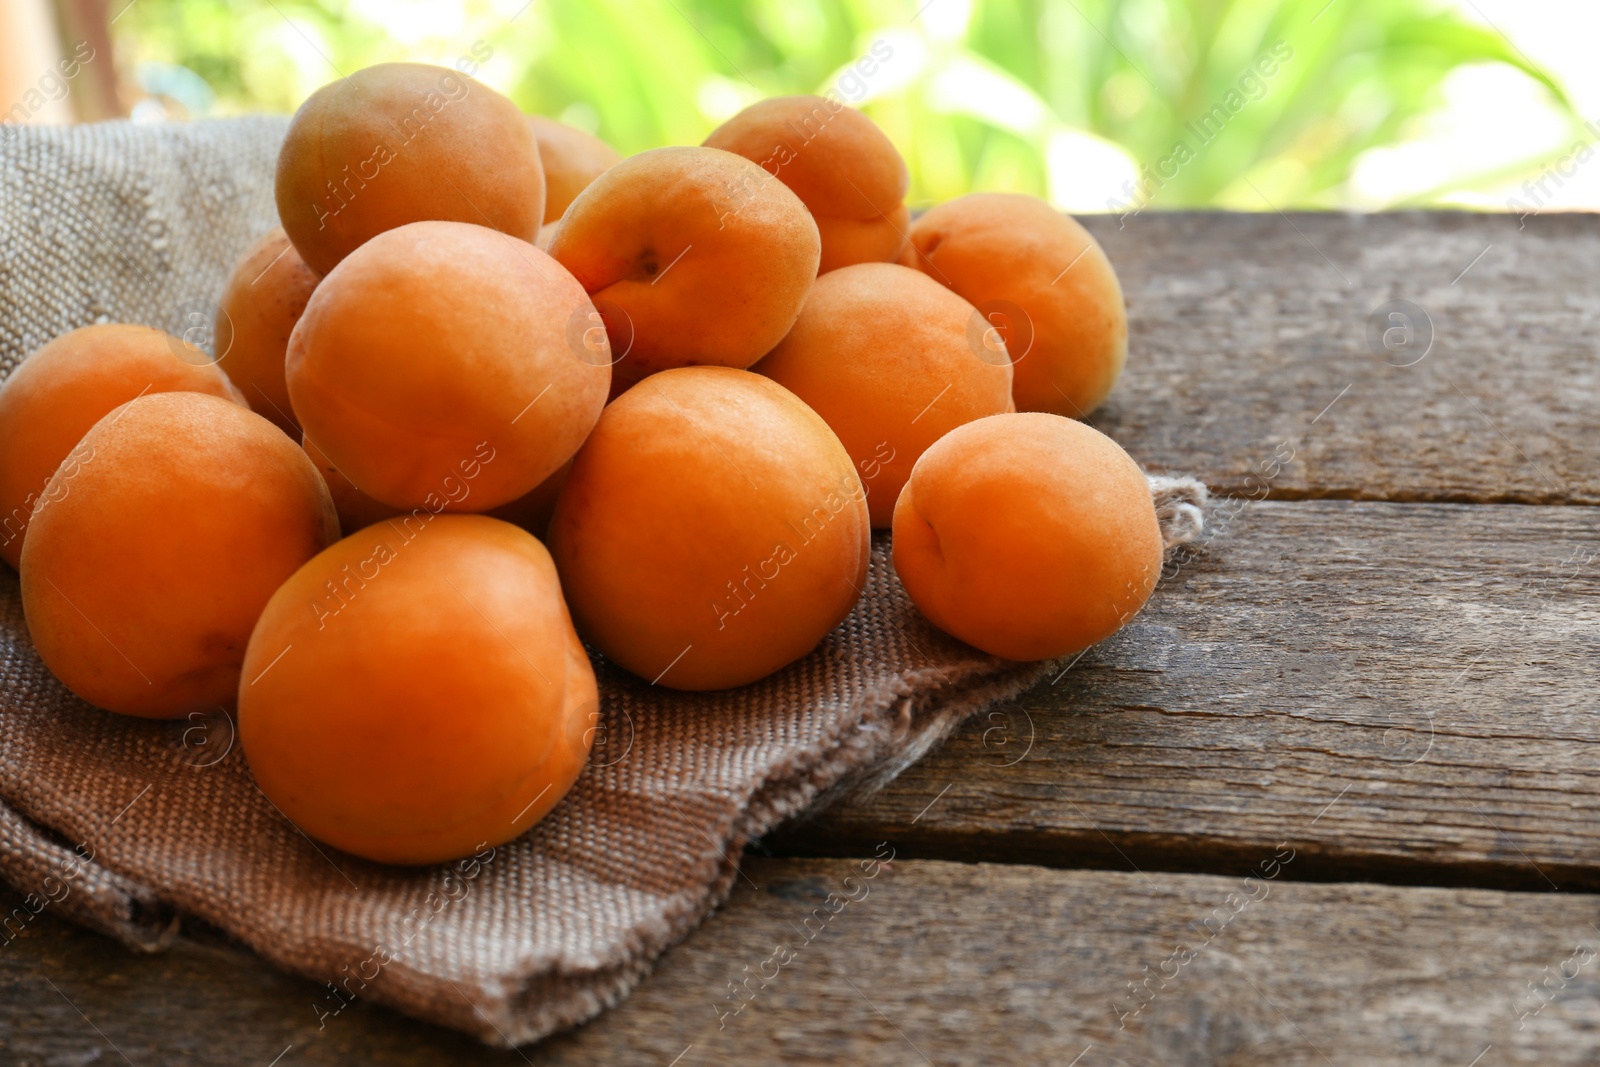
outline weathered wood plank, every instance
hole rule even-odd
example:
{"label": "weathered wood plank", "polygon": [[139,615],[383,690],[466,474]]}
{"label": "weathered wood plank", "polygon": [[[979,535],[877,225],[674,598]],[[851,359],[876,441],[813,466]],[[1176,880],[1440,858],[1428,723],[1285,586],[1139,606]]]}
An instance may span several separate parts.
{"label": "weathered wood plank", "polygon": [[[1129,367],[1108,405],[1093,420],[1155,469],[1188,471],[1235,495],[1265,482],[1278,498],[1329,496],[1366,499],[1600,503],[1600,440],[1593,432],[1600,385],[1593,340],[1600,328],[1600,295],[1588,281],[1600,270],[1600,216],[1541,216],[1520,230],[1514,217],[1446,213],[1245,215],[1151,213],[1126,221],[1104,216],[1084,220],[1108,250],[1126,289],[1130,319]],[[1411,367],[1421,337],[1391,353],[1369,341],[1397,322],[1370,327],[1375,309],[1393,300],[1408,300],[1427,312],[1433,338],[1431,351]],[[1260,467],[1287,446],[1296,456],[1276,477],[1262,479]]]}
{"label": "weathered wood plank", "polygon": [[1468,884],[1531,889],[1600,887],[1600,515],[1588,508],[1315,502],[1234,502],[1215,517],[1225,530],[1167,581],[1141,616],[1058,679],[1029,691],[1014,706],[977,720],[874,797],[845,804],[767,844],[780,854],[852,855],[887,836],[916,856],[1167,870],[1231,870],[1288,835],[1304,843],[1296,877]]}
{"label": "weathered wood plank", "polygon": [[318,991],[224,944],[184,942],[168,957],[134,956],[99,936],[44,918],[0,954],[0,1044],[6,1062],[31,1065],[123,1062],[210,1065],[325,1064],[450,1065],[466,1063],[728,1065],[861,1062],[938,1065],[975,1063],[1316,1065],[1471,1064],[1543,1064],[1591,1064],[1600,1053],[1600,903],[1586,896],[1297,883],[1288,880],[1300,859],[1292,835],[1228,877],[1131,874],[901,861],[862,869],[859,861],[755,861],[727,907],[670,954],[633,996],[593,1025],[522,1052],[493,1053],[452,1035],[358,1003],[317,1031],[310,1006]]}

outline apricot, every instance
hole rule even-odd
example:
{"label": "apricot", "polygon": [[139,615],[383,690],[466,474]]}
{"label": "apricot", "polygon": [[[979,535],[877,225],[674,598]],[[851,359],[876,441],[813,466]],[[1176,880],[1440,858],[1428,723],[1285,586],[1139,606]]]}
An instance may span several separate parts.
{"label": "apricot", "polygon": [[626,352],[612,368],[620,391],[656,371],[687,365],[715,365],[745,369],[773,347],[793,325],[817,271],[820,240],[815,222],[799,198],[755,164],[731,153],[703,147],[668,147],[631,156],[602,173],[569,207],[550,245],[550,254],[568,268],[593,298],[614,346]]}
{"label": "apricot", "polygon": [[304,102],[290,123],[276,166],[276,201],[282,225],[309,268],[325,276],[348,254],[382,232],[420,220],[444,220],[482,224],[531,243],[544,217],[545,184],[536,138],[524,115],[505,97],[477,81],[448,68],[412,63],[385,63],[359,70],[316,91]]}
{"label": "apricot", "polygon": [[285,381],[285,357],[289,339],[321,277],[307,267],[280,227],[258,240],[239,260],[227,282],[220,300],[214,335],[219,365],[256,410],[293,437],[298,438],[301,431],[294,417]]}
{"label": "apricot", "polygon": [[173,717],[234,702],[250,631],[277,586],[338,536],[336,514],[320,475],[300,448],[267,420],[228,400],[193,392],[148,394],[120,406],[95,424],[53,476],[34,512],[22,553],[21,596],[33,644],[47,667],[76,695],[107,710],[145,717]]}
{"label": "apricot", "polygon": [[805,655],[850,612],[864,582],[869,551],[869,521],[863,490],[847,452],[821,418],[787,390],[761,375],[729,368],[696,367],[667,370],[645,380],[611,403],[576,458],[551,522],[548,542],[580,632],[610,659],[652,683],[683,690],[721,689],[754,681]]}
{"label": "apricot", "polygon": [[596,352],[569,343],[569,325],[596,313],[580,285],[544,252],[486,228],[455,222],[420,222],[384,232],[351,254],[318,286],[290,340],[286,364],[288,391],[305,432],[350,481],[375,499],[394,508],[481,512],[526,495],[569,459],[593,427],[608,394],[610,374],[604,335]]}
{"label": "apricot", "polygon": [[905,162],[890,140],[871,119],[834,98],[803,95],[770,98],[751,105],[714,130],[703,144],[732,152],[755,162],[795,192],[814,216],[821,236],[820,273],[857,263],[895,261],[906,241],[908,213],[904,200],[910,180]]}
{"label": "apricot", "polygon": [[1083,423],[1043,412],[994,415],[957,428],[927,450],[917,462],[894,510],[893,560],[900,579],[915,605],[938,627],[987,653],[1013,660],[1047,659],[1072,654],[1109,636],[1141,609],[1153,590],[1162,567],[1163,541],[1148,484],[1138,465],[1111,439]]}
{"label": "apricot", "polygon": [[595,675],[571,624],[549,554],[534,536],[484,515],[423,515],[377,523],[329,547],[298,569],[269,600],[250,639],[239,695],[239,737],[257,785],[288,819],[313,838],[368,859],[395,864],[425,864],[457,858],[515,838],[553,809],[575,782],[587,759],[598,702]]}
{"label": "apricot", "polygon": [[528,119],[537,140],[545,181],[546,193],[543,222],[549,224],[560,218],[574,198],[601,173],[621,160],[621,155],[600,138],[562,122],[539,115],[529,115]]}
{"label": "apricot", "polygon": [[973,348],[969,335],[973,306],[922,274],[895,264],[864,262],[819,276],[793,329],[754,369],[789,389],[822,416],[848,450],[865,484],[873,527],[890,526],[895,501],[919,456],[945,433],[971,420],[1006,411],[1010,399],[1012,369],[1003,347],[995,354]]}
{"label": "apricot", "polygon": [[33,352],[10,375],[0,389],[0,537],[0,558],[17,568],[31,511],[53,474],[93,425],[109,412],[137,396],[174,391],[202,392],[242,404],[246,401],[223,372],[210,362],[195,363],[179,355],[189,351],[182,341],[160,330],[141,325],[93,325],[70,331]]}
{"label": "apricot", "polygon": [[[376,522],[406,514],[405,510],[383,504],[354,486],[310,439],[303,440],[304,449],[325,479],[340,520],[341,529],[347,535]],[[530,492],[514,501],[488,510],[485,514],[519,526],[540,538],[545,535],[561,488],[572,465],[570,460]]]}
{"label": "apricot", "polygon": [[983,323],[1003,339],[1015,364],[1013,392],[1018,410],[1050,412],[1076,418],[1086,417],[1108,396],[1123,368],[1127,349],[1127,324],[1123,294],[1115,272],[1099,244],[1076,221],[1037,198],[1019,194],[977,193],[932,208],[913,223],[909,236],[918,253],[915,265],[977,306]]}

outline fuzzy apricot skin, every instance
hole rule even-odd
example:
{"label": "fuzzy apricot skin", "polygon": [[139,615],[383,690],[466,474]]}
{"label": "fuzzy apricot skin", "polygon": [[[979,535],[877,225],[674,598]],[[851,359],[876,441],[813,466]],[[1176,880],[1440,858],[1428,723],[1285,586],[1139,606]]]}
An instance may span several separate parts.
{"label": "fuzzy apricot skin", "polygon": [[531,114],[528,119],[537,140],[545,179],[546,195],[543,222],[547,225],[560,218],[573,200],[600,174],[623,158],[617,151],[598,137],[556,120]]}
{"label": "fuzzy apricot skin", "polygon": [[[344,475],[309,438],[304,438],[303,448],[325,479],[339,517],[341,529],[346,536],[374,523],[404,515],[409,512],[379,502],[352,484]],[[530,492],[513,501],[488,510],[484,514],[516,525],[541,538],[545,537],[557,498],[571,467],[570,460]]]}
{"label": "fuzzy apricot skin", "polygon": [[794,392],[825,420],[848,450],[865,484],[873,527],[890,526],[895,502],[918,457],[947,432],[974,419],[1006,411],[1012,389],[1012,367],[1002,347],[996,354],[973,343],[974,307],[920,273],[895,264],[865,262],[819,276],[793,329],[776,348],[753,368]]}
{"label": "fuzzy apricot skin", "polygon": [[856,263],[895,261],[906,241],[908,214],[904,201],[910,178],[903,158],[882,130],[868,117],[833,98],[801,95],[769,98],[749,106],[713,131],[704,142],[705,146],[730,151],[757,163],[795,192],[815,218],[821,235],[820,274]]}
{"label": "fuzzy apricot skin", "polygon": [[337,518],[321,477],[299,447],[269,422],[238,404],[200,393],[148,394],[114,410],[95,425],[52,478],[23,547],[21,591],[29,632],[44,664],[79,697],[108,710],[141,717],[177,717],[198,710],[233,704],[250,631],[276,588],[307,560],[338,537]]}
{"label": "fuzzy apricot skin", "polygon": [[593,670],[572,628],[549,554],[535,538],[514,526],[482,516],[442,515],[385,521],[344,539],[306,563],[273,595],[251,637],[239,699],[239,738],[258,786],[294,824],[316,839],[368,859],[394,864],[426,864],[457,858],[515,838],[550,812],[575,782],[587,759],[599,700]]}
{"label": "fuzzy apricot skin", "polygon": [[321,278],[305,264],[280,226],[261,238],[240,258],[222,293],[214,333],[218,364],[258,413],[297,439],[301,429],[295,419],[285,381],[285,357],[289,338]]}
{"label": "fuzzy apricot skin", "polygon": [[193,390],[244,405],[243,396],[213,363],[192,363],[177,354],[190,351],[181,341],[158,329],[135,325],[92,325],[66,333],[38,349],[10,374],[0,391],[0,557],[14,568],[18,566],[31,511],[53,474],[92,426],[110,411],[142,394]]}
{"label": "fuzzy apricot skin", "polygon": [[608,395],[610,374],[604,336],[596,353],[575,344],[573,325],[596,313],[584,291],[564,269],[536,248],[480,226],[450,222],[421,222],[385,232],[356,251],[322,281],[291,338],[286,364],[288,390],[306,434],[361,491],[394,508],[483,512],[529,493],[571,457],[596,421]]}
{"label": "fuzzy apricot skin", "polygon": [[1114,269],[1098,243],[1079,223],[1037,198],[1020,194],[976,193],[936,206],[918,218],[909,231],[916,266],[978,307],[999,330],[1015,363],[1014,396],[1018,410],[1047,412],[1084,419],[1107,398],[1123,368],[1127,351],[1127,321],[1123,294]]}
{"label": "fuzzy apricot skin", "polygon": [[276,167],[276,203],[285,230],[310,269],[325,276],[349,253],[380,233],[408,223],[426,220],[446,220],[485,225],[531,243],[544,217],[545,184],[536,139],[524,115],[507,98],[475,80],[448,68],[412,63],[388,63],[365,68],[316,90],[299,108],[289,126]]}
{"label": "fuzzy apricot skin", "polygon": [[916,606],[939,628],[991,654],[1013,660],[1038,660],[1070,655],[1111,635],[1143,607],[1160,575],[1164,546],[1147,481],[1135,462],[1111,439],[1081,422],[1045,413],[1016,413],[980,419],[951,432],[922,455],[895,507],[892,556],[901,581]]}
{"label": "fuzzy apricot skin", "polygon": [[611,404],[577,458],[557,504],[548,539],[580,632],[610,659],[650,682],[681,690],[723,689],[759,679],[805,655],[850,612],[864,582],[869,551],[869,521],[863,491],[848,454],[822,420],[790,392],[760,375],[727,368],[698,367],[669,370],[646,379]]}
{"label": "fuzzy apricot skin", "polygon": [[632,155],[601,174],[570,206],[550,243],[550,254],[572,272],[595,302],[616,350],[616,392],[657,371],[693,364],[746,368],[772,348],[792,326],[817,272],[820,243],[816,222],[797,196],[754,163],[728,152],[702,147],[667,147]]}

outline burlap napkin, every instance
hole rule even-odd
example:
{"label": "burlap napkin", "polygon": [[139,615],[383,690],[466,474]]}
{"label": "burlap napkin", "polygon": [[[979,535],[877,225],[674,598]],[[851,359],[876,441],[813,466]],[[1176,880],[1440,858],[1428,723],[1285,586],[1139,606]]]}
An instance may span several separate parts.
{"label": "burlap napkin", "polygon": [[[922,621],[899,587],[883,538],[876,541],[865,596],[850,618],[809,657],[759,684],[722,694],[683,695],[660,690],[599,662],[604,722],[589,766],[565,802],[522,839],[464,862],[425,870],[389,869],[319,846],[292,826],[253,785],[225,712],[168,724],[119,717],[88,707],[60,686],[37,659],[25,630],[15,575],[0,565],[0,874],[27,897],[23,906],[0,920],[0,940],[9,940],[45,909],[90,925],[143,949],[157,949],[175,934],[178,915],[196,915],[237,937],[274,963],[325,984],[313,1009],[327,1022],[355,997],[369,998],[499,1044],[527,1042],[586,1019],[616,1001],[727,895],[745,843],[844,792],[887,780],[942,739],[967,715],[1023,689],[1050,667],[999,662],[943,635]],[[0,372],[61,331],[96,321],[144,322],[178,331],[207,324],[231,263],[255,237],[276,225],[270,179],[284,120],[254,118],[178,126],[103,125],[68,129],[0,129]],[[1187,479],[1151,479],[1169,544],[1200,533],[1204,488]]]}

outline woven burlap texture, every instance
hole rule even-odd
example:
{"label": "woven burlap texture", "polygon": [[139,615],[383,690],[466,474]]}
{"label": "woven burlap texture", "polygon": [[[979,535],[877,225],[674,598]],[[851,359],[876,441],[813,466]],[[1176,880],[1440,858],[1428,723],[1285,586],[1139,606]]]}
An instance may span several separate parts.
{"label": "woven burlap texture", "polygon": [[[599,663],[603,720],[593,759],[570,794],[536,829],[474,861],[431,869],[390,869],[316,845],[285,819],[253,784],[225,713],[165,724],[106,714],[75,699],[42,666],[27,637],[15,574],[0,569],[0,871],[31,903],[151,950],[171,940],[180,915],[197,916],[237,937],[271,962],[324,984],[307,1011],[333,1014],[354,995],[502,1044],[527,1042],[586,1019],[614,1003],[727,895],[745,843],[836,796],[885,781],[940,741],[967,715],[1019,692],[1050,667],[999,662],[941,634],[923,621],[901,591],[881,537],[875,542],[865,595],[849,619],[806,659],[753,686],[718,694],[674,694]],[[68,329],[99,321],[140,322],[180,331],[206,320],[237,255],[276,223],[271,180],[284,119],[253,118],[179,125],[0,130],[0,369],[7,373],[30,351]],[[1190,480],[1151,479],[1169,543],[1198,535],[1205,490]]]}

